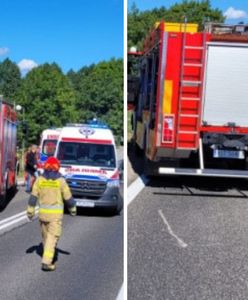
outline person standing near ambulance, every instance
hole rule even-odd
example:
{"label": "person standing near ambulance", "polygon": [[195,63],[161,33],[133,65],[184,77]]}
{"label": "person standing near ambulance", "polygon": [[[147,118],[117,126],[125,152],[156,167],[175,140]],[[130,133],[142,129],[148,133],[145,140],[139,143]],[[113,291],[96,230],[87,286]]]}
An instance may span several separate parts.
{"label": "person standing near ambulance", "polygon": [[64,210],[64,201],[67,206],[69,211],[72,216],[76,216],[76,203],[72,196],[71,192],[65,180],[59,172],[60,164],[58,160],[54,157],[47,158],[44,168],[44,173],[36,179],[29,199],[27,211],[27,216],[31,221],[35,214],[35,207],[38,203],[39,209],[39,219],[43,243],[42,270],[47,271],[54,271],[56,267],[53,262],[55,251],[55,249],[62,232],[62,221]]}
{"label": "person standing near ambulance", "polygon": [[33,183],[34,183],[36,177],[37,167],[37,147],[36,145],[32,145],[26,154],[25,161],[25,171],[27,176],[26,181],[26,192],[31,192]]}

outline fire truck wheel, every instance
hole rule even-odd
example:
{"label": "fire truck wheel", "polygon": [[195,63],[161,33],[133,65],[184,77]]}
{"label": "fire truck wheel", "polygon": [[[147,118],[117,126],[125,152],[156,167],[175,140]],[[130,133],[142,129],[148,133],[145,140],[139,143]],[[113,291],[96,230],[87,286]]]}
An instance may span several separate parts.
{"label": "fire truck wheel", "polygon": [[135,141],[134,143],[134,147],[135,155],[138,156],[142,156],[144,152],[143,151],[138,145]]}
{"label": "fire truck wheel", "polygon": [[18,186],[18,178],[19,170],[20,166],[18,162],[16,165],[15,172],[15,181],[14,185],[13,190],[16,191]]}
{"label": "fire truck wheel", "polygon": [[0,207],[1,209],[5,207],[7,199],[7,190],[8,192],[7,187],[8,177],[6,180],[4,193],[0,196]]}
{"label": "fire truck wheel", "polygon": [[145,154],[144,157],[144,168],[143,172],[145,176],[150,176],[150,177],[158,175],[157,172],[156,163],[147,158]]}

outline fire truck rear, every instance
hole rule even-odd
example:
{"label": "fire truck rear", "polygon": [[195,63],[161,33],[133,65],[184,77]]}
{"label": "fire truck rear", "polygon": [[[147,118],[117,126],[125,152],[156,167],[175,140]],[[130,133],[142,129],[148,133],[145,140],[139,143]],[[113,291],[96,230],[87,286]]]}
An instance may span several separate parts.
{"label": "fire truck rear", "polygon": [[16,113],[13,106],[10,104],[1,100],[0,103],[0,155],[0,205],[3,204],[10,190],[16,188],[17,184],[17,166],[16,143],[17,139],[16,136],[17,132],[16,121]]}
{"label": "fire truck rear", "polygon": [[215,176],[248,177],[248,87],[247,83],[248,73],[248,37],[247,32],[248,26],[244,25],[231,26],[216,24],[209,24],[203,32],[197,32],[197,24],[183,24],[162,22],[157,24],[155,30],[153,30],[145,41],[143,54],[140,60],[140,90],[135,102],[135,107],[133,115],[133,139],[137,147],[145,152],[145,172],[150,175],[175,174]]}

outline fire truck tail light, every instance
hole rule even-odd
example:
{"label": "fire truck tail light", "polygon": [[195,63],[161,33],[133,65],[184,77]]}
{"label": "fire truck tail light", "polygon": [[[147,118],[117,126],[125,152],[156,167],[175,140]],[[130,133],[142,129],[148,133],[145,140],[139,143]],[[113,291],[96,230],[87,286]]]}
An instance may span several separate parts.
{"label": "fire truck tail light", "polygon": [[164,116],[163,121],[163,127],[162,142],[165,143],[173,143],[174,135],[174,116]]}

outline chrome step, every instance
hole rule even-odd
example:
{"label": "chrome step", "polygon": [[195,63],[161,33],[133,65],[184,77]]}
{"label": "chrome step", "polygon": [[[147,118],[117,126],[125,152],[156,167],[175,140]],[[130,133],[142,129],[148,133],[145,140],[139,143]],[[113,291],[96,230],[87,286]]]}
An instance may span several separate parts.
{"label": "chrome step", "polygon": [[200,50],[203,50],[205,48],[201,46],[185,46],[185,49]]}
{"label": "chrome step", "polygon": [[183,117],[196,118],[200,116],[197,114],[179,114],[179,117]]}
{"label": "chrome step", "polygon": [[178,131],[179,134],[198,134],[198,132],[196,131]]}
{"label": "chrome step", "polygon": [[184,63],[183,66],[188,67],[201,67],[204,65],[200,63],[201,64],[188,63]]}
{"label": "chrome step", "polygon": [[[199,150],[195,147],[182,147],[178,146],[177,149],[180,150]],[[179,141],[179,143],[180,143],[180,142]]]}
{"label": "chrome step", "polygon": [[194,81],[186,80],[182,80],[181,82],[183,86],[198,86],[203,82],[201,81]]}
{"label": "chrome step", "polygon": [[200,98],[186,97],[181,97],[181,100],[184,101],[200,101]]}

